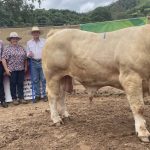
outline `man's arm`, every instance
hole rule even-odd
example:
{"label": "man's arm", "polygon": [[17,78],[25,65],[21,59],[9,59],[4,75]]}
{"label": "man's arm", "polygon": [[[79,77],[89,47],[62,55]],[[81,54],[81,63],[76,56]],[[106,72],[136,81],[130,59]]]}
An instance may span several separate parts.
{"label": "man's arm", "polygon": [[28,41],[27,43],[26,49],[27,55],[27,57],[30,58],[34,57],[34,55],[32,51],[30,49]]}

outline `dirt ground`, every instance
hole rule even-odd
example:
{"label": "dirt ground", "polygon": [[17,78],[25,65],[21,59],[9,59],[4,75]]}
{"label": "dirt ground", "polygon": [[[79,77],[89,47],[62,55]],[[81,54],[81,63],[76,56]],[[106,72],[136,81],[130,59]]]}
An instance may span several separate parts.
{"label": "dirt ground", "polygon": [[[0,107],[0,150],[150,150],[150,144],[141,143],[135,134],[134,129],[134,122],[133,117],[128,104],[126,97],[123,92],[109,87],[101,89],[97,95],[94,99],[92,104],[89,103],[89,100],[87,95],[82,88],[77,89],[77,94],[72,95],[68,96],[67,102],[68,108],[72,118],[70,121],[66,121],[65,124],[60,127],[51,126],[50,112],[46,110],[50,108],[47,102],[39,102],[35,104],[32,103],[16,106],[9,104],[8,110]],[[147,121],[148,128],[150,131],[150,106],[146,104],[145,118]]]}

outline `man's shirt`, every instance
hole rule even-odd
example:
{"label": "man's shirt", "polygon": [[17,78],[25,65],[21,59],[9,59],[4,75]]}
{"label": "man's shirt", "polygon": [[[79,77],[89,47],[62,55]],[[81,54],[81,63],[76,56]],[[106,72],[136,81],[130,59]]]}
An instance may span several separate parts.
{"label": "man's shirt", "polygon": [[34,56],[32,57],[35,59],[41,59],[42,57],[42,48],[43,48],[45,43],[45,39],[41,38],[40,37],[38,41],[36,41],[33,39],[29,40],[27,43],[27,49],[26,47],[27,53],[27,57],[29,55],[30,51],[32,52]]}

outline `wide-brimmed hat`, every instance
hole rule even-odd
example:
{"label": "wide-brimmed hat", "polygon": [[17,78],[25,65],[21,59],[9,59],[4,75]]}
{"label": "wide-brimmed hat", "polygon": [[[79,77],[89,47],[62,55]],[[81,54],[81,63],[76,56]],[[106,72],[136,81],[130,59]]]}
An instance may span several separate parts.
{"label": "wide-brimmed hat", "polygon": [[43,31],[41,29],[40,30],[38,26],[33,26],[31,32],[29,33],[33,34],[32,33],[37,31],[41,33],[39,34],[43,34]]}
{"label": "wide-brimmed hat", "polygon": [[9,41],[13,38],[18,38],[18,40],[19,40],[23,39],[15,32],[11,32],[9,36],[10,37],[7,37],[8,42]]}

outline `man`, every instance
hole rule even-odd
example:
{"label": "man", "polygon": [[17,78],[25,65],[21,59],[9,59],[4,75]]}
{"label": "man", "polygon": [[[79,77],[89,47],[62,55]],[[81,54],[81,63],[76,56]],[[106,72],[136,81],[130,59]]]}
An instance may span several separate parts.
{"label": "man", "polygon": [[[29,40],[27,43],[27,55],[30,59],[31,78],[32,79],[35,95],[35,101],[33,102],[36,102],[42,98],[43,98],[44,101],[47,101],[46,90],[46,81],[43,73],[42,66],[42,59],[41,61],[42,53],[42,49],[45,43],[45,39],[39,37],[42,33],[41,31],[38,27],[34,26],[36,27],[32,27],[31,35],[33,36],[33,39]],[[41,97],[40,86],[40,81],[42,84],[42,93],[43,97]]]}
{"label": "man", "polygon": [[3,78],[4,70],[2,62],[2,58],[3,48],[3,43],[0,39],[0,96],[1,106],[5,108],[9,107],[8,106],[6,102],[5,101],[5,95],[4,91]]}

